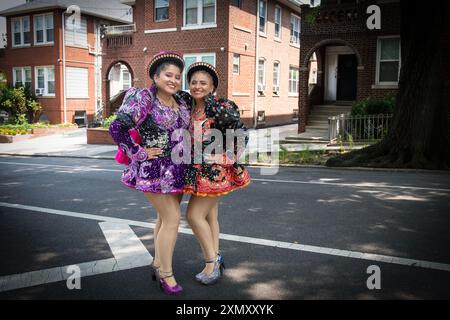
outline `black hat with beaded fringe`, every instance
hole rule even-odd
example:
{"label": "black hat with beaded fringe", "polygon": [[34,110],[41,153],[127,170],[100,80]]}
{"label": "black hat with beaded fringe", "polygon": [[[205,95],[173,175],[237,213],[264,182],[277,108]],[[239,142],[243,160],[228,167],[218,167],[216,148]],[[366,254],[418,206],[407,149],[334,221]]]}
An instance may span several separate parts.
{"label": "black hat with beaded fringe", "polygon": [[155,55],[152,59],[149,65],[149,75],[152,80],[155,74],[158,67],[159,66],[164,63],[169,62],[173,63],[179,67],[181,71],[183,70],[184,66],[184,61],[183,59],[178,53],[172,52],[163,51]]}
{"label": "black hat with beaded fringe", "polygon": [[187,73],[187,79],[188,83],[189,83],[193,74],[197,71],[204,71],[211,75],[211,76],[213,80],[213,84],[215,88],[215,91],[217,88],[219,83],[217,71],[216,71],[215,67],[208,63],[204,62],[195,62],[189,66]]}

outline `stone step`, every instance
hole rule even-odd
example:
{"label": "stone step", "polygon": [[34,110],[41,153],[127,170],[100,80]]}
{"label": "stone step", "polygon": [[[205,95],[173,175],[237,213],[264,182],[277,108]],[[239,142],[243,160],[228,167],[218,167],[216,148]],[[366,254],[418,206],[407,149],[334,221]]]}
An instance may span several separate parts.
{"label": "stone step", "polygon": [[298,140],[280,140],[280,142],[279,143],[283,145],[296,144],[328,144],[329,142],[330,141],[326,140],[308,139],[302,139]]}
{"label": "stone step", "polygon": [[350,110],[346,111],[334,110],[312,110],[310,113],[310,115],[331,115],[346,114],[351,112]]}
{"label": "stone step", "polygon": [[313,120],[309,119],[308,122],[308,126],[315,126],[324,127],[328,127],[328,122],[327,118],[326,120]]}
{"label": "stone step", "polygon": [[312,126],[308,125],[305,127],[306,131],[310,130],[327,131],[328,131],[328,125],[326,126]]}

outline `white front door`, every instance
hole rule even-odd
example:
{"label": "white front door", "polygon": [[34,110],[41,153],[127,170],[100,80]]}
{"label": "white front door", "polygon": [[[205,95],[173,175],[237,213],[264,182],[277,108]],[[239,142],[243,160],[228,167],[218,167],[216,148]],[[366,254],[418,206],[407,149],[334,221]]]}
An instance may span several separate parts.
{"label": "white front door", "polygon": [[338,55],[335,53],[327,54],[326,57],[325,76],[326,74],[325,81],[325,94],[324,101],[336,101],[337,83],[337,64],[338,58],[337,60]]}
{"label": "white front door", "polygon": [[354,54],[353,50],[347,46],[330,46],[326,47],[325,68],[324,98],[325,101],[336,101],[337,95],[337,81],[338,59],[338,55],[343,54]]}

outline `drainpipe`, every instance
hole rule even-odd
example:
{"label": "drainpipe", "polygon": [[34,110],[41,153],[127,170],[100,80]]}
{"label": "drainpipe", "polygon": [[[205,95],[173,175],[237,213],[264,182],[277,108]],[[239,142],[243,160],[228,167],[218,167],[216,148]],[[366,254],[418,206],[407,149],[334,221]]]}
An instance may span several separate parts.
{"label": "drainpipe", "polygon": [[65,53],[65,13],[63,10],[62,17],[62,53],[63,73],[63,102],[64,120],[65,125],[67,122],[67,109],[66,88],[66,74]]}
{"label": "drainpipe", "polygon": [[260,4],[259,6],[259,1],[260,0],[256,1],[257,8],[257,12],[256,19],[257,17],[256,36],[256,41],[255,62],[255,79],[254,96],[253,113],[254,121],[253,128],[257,128],[257,122],[258,112],[257,108],[258,80],[258,71],[259,51],[258,52],[259,29],[260,25],[259,20],[259,13]]}

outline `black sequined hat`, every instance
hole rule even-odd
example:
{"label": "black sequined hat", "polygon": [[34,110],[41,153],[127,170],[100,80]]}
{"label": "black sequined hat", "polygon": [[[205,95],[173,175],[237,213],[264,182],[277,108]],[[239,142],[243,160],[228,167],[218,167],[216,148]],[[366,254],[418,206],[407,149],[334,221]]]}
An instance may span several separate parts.
{"label": "black sequined hat", "polygon": [[153,57],[149,65],[149,75],[152,80],[155,74],[158,67],[160,65],[166,62],[171,62],[178,66],[182,71],[184,67],[184,61],[182,57],[178,54],[174,52],[169,52],[165,51],[157,54]]}
{"label": "black sequined hat", "polygon": [[216,70],[215,67],[208,63],[204,62],[195,62],[189,66],[187,73],[187,79],[188,83],[189,83],[193,74],[197,71],[204,71],[211,75],[215,89],[216,90],[218,86],[219,81],[218,79],[218,75]]}

